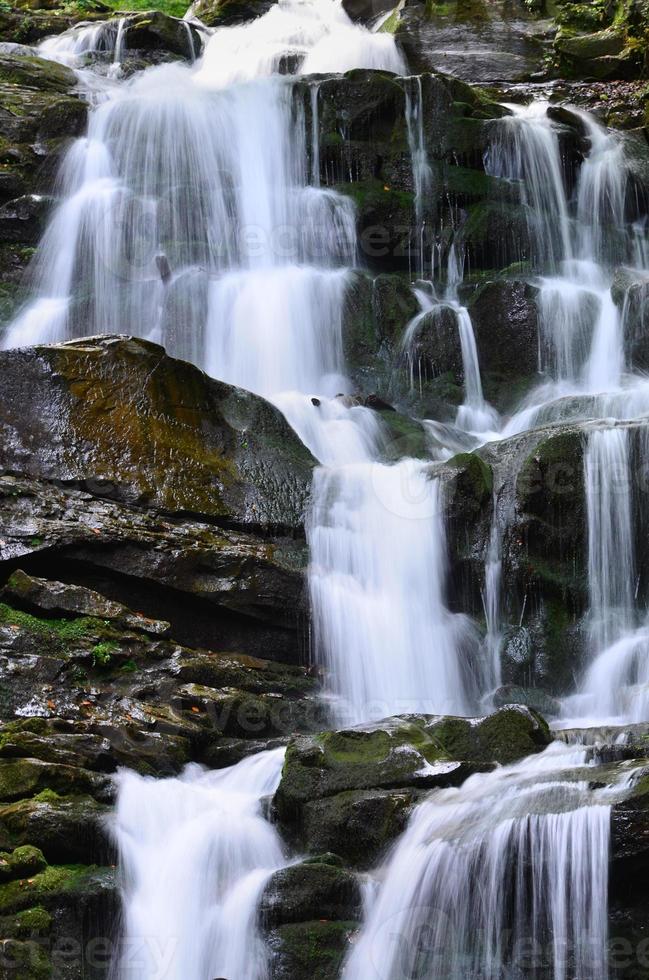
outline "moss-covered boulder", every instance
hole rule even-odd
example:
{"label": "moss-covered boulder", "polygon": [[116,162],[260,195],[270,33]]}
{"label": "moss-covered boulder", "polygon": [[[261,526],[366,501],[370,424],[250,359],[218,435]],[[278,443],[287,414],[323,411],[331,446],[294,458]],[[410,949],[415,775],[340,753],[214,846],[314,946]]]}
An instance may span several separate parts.
{"label": "moss-covered boulder", "polygon": [[200,53],[202,42],[200,33],[192,23],[169,15],[160,10],[152,9],[150,10],[131,14],[123,21],[123,44],[126,52],[134,50],[138,52],[165,52],[192,61]]}
{"label": "moss-covered boulder", "polygon": [[498,278],[483,283],[470,298],[469,306],[478,352],[485,397],[500,410],[507,411],[518,405],[525,391],[533,385],[538,377],[539,320],[536,287],[523,280]]}
{"label": "moss-covered boulder", "polygon": [[410,788],[398,790],[352,790],[339,793],[331,797],[309,801],[302,809],[302,819],[297,838],[294,827],[285,830],[291,840],[297,840],[310,853],[317,855],[324,850],[332,850],[343,858],[346,863],[355,868],[364,869],[375,867],[390,847],[404,831],[414,807],[425,791]]}
{"label": "moss-covered boulder", "polygon": [[243,525],[277,525],[293,529],[301,527],[308,498],[313,461],[277,409],[260,398],[211,379],[193,366],[169,358],[162,348],[142,340],[119,338],[96,338],[63,345],[6,351],[0,355],[4,384],[0,404],[0,467],[38,478],[102,486],[102,495],[133,503],[153,505],[170,512],[193,512]]}
{"label": "moss-covered boulder", "polygon": [[46,790],[37,795],[0,808],[0,823],[11,841],[20,849],[23,844],[30,842],[37,846],[51,864],[92,864],[103,858],[111,857],[113,849],[108,837],[107,822],[110,806],[99,803],[88,795],[61,796],[52,790]]}
{"label": "moss-covered boulder", "polygon": [[[351,847],[357,856],[364,846],[372,856],[397,832],[413,799],[412,792],[394,795],[380,791],[459,785],[470,773],[487,770],[497,763],[508,763],[542,749],[551,740],[548,727],[540,716],[523,707],[507,708],[479,721],[457,718],[429,718],[421,716],[393,720],[369,729],[353,729],[297,738],[288,747],[280,784],[274,798],[274,807],[282,824],[291,838],[302,842],[317,852],[326,849],[348,854]],[[364,821],[369,829],[359,838],[349,832],[354,821],[358,830]]]}
{"label": "moss-covered boulder", "polygon": [[338,865],[332,857],[325,854],[322,860],[318,858],[288,867],[273,874],[265,886],[259,905],[259,912],[266,928],[271,929],[290,923],[303,922],[318,919],[352,921],[361,919],[362,899],[359,883],[356,876]]}
{"label": "moss-covered boulder", "polygon": [[357,926],[353,921],[349,923],[314,920],[310,922],[294,923],[283,925],[272,931],[267,938],[271,954],[270,974],[273,980],[335,980],[339,976],[342,963]]}
{"label": "moss-covered boulder", "polygon": [[277,0],[195,0],[190,9],[190,14],[200,20],[209,27],[225,27],[245,23],[265,14],[274,4]]}

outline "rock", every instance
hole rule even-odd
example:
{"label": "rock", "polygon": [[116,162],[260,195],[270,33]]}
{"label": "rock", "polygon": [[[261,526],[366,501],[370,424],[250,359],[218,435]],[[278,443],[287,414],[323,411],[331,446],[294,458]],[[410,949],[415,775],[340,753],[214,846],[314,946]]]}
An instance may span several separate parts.
{"label": "rock", "polygon": [[611,888],[614,893],[623,890],[631,889],[646,882],[646,876],[649,869],[649,773],[645,770],[635,784],[632,793],[623,801],[613,805],[611,816]]}
{"label": "rock", "polygon": [[522,280],[495,279],[484,283],[472,296],[468,305],[476,340],[485,396],[500,411],[511,410],[519,404],[523,393],[538,379],[539,315],[537,305],[537,288]]}
{"label": "rock", "polygon": [[1,593],[10,603],[17,600],[19,604],[50,614],[64,615],[71,614],[94,617],[115,622],[117,626],[154,635],[166,635],[171,627],[168,622],[148,618],[133,612],[121,604],[108,600],[97,592],[80,586],[71,585],[31,576],[19,569],[12,574]]}
{"label": "rock", "polygon": [[12,841],[18,845],[30,841],[40,849],[51,864],[92,864],[104,861],[108,863],[113,856],[113,847],[108,835],[106,820],[110,812],[110,807],[99,803],[88,795],[70,796],[60,796],[52,790],[45,790],[38,795],[0,808],[0,826],[4,828]]}
{"label": "rock", "polygon": [[454,384],[462,386],[464,382],[463,364],[458,322],[456,311],[449,305],[441,304],[423,315],[419,320],[407,346],[407,355],[417,385],[421,377],[424,381],[444,375],[451,375]]}
{"label": "rock", "polygon": [[153,10],[131,14],[125,18],[123,28],[124,44],[126,51],[147,52],[163,51],[192,61],[203,45],[201,34],[191,22],[172,17],[159,10]]}
{"label": "rock", "polygon": [[459,230],[458,241],[461,248],[465,250],[467,260],[472,267],[489,270],[500,269],[514,264],[531,261],[532,255],[532,247],[529,233],[526,210],[522,205],[485,201],[468,208],[467,219]]}
{"label": "rock", "polygon": [[[274,798],[274,806],[281,822],[294,836],[310,838],[309,827],[325,825],[320,807],[311,807],[314,802],[354,791],[416,788],[459,785],[471,772],[483,771],[498,763],[508,763],[543,748],[550,740],[549,730],[542,718],[526,708],[517,707],[502,710],[478,722],[456,718],[429,718],[421,716],[390,720],[371,729],[353,729],[296,738],[288,747],[280,784]],[[340,852],[340,842],[317,837],[317,849]],[[341,825],[341,818],[335,814],[332,821],[337,828]],[[385,810],[386,798],[381,796],[379,806]],[[365,797],[353,799],[363,805]]]}
{"label": "rock", "polygon": [[482,84],[527,80],[542,73],[548,23],[530,18],[529,5],[507,3],[494,0],[454,0],[444,3],[435,0],[428,4],[415,0],[407,0],[396,29],[396,36],[402,44],[412,71],[439,71],[472,82]]}
{"label": "rock", "polygon": [[133,504],[154,506],[172,513],[192,512],[244,525],[276,525],[293,529],[301,527],[309,493],[313,461],[277,409],[256,396],[211,379],[192,366],[169,358],[161,347],[142,340],[103,337],[54,346],[5,351],[0,356],[0,365],[5,381],[0,399],[0,428],[3,438],[0,467],[39,479],[73,481],[84,487],[101,484],[101,495]]}
{"label": "rock", "polygon": [[382,15],[387,13],[395,7],[394,0],[343,0],[343,8],[350,18],[354,21],[360,21],[367,24],[371,24],[379,19]]}
{"label": "rock", "polygon": [[110,783],[105,777],[74,766],[49,763],[36,759],[1,759],[0,764],[0,802],[11,802],[35,795],[48,788],[62,795],[78,793],[88,793],[96,798],[105,800],[110,794]]}
{"label": "rock", "polygon": [[270,972],[271,980],[335,980],[340,974],[341,965],[355,927],[355,923],[311,921],[313,922],[288,924],[278,928],[269,935],[268,941],[271,952],[271,963]]}
{"label": "rock", "polygon": [[0,863],[0,877],[6,881],[30,877],[44,870],[47,866],[47,862],[39,849],[30,845],[24,845],[15,848],[10,854],[3,855],[3,859]]}
{"label": "rock", "polygon": [[[363,869],[375,867],[384,855],[389,847],[405,830],[413,807],[424,792],[413,789],[398,790],[358,790],[346,791],[327,798],[314,800],[305,804],[302,811],[302,821],[298,838],[300,843],[310,853],[317,855],[325,849],[333,849],[351,866]],[[289,828],[288,837],[295,839],[295,832],[291,835]]]}
{"label": "rock", "polygon": [[522,688],[515,685],[504,685],[497,689],[493,696],[494,706],[498,708],[515,704],[521,704],[550,717],[557,716],[560,711],[560,702],[549,695],[544,691],[532,688]]}
{"label": "rock", "polygon": [[625,268],[616,270],[612,288],[612,295],[618,309],[624,318],[625,344],[630,363],[636,371],[649,371],[649,332],[647,328],[649,321],[649,276],[639,271]]}
{"label": "rock", "polygon": [[[59,579],[65,570],[72,584],[96,584],[109,599],[135,607],[149,619],[165,619],[172,623],[172,633],[181,643],[216,650],[236,650],[246,654],[271,656],[279,660],[300,662],[301,646],[297,625],[304,606],[303,569],[306,563],[305,545],[283,538],[264,538],[223,529],[195,520],[176,520],[93,496],[84,491],[60,489],[43,482],[0,476],[0,511],[3,528],[0,563],[11,562],[49,576],[51,566]],[[30,634],[43,641],[43,625],[31,618],[20,638],[20,648],[28,652]],[[91,623],[85,632],[92,645],[105,640],[106,626],[99,630]],[[47,628],[46,634],[51,644],[58,637]],[[102,493],[103,484],[91,486],[95,493]]]}
{"label": "rock", "polygon": [[555,41],[561,71],[568,77],[603,79],[620,79],[637,77],[643,64],[640,52],[628,45],[628,39],[625,31],[610,27],[602,31],[584,35],[568,35],[560,34]]}
{"label": "rock", "polygon": [[0,54],[0,238],[4,251],[12,244],[11,255],[19,255],[22,247],[36,244],[43,230],[46,217],[52,205],[51,195],[58,164],[71,139],[84,131],[87,117],[87,103],[76,94],[77,77],[66,67],[44,59],[20,54]]}
{"label": "rock", "polygon": [[265,14],[274,4],[277,0],[195,0],[189,9],[190,16],[197,18],[210,27],[222,27],[245,23]]}
{"label": "rock", "polygon": [[362,898],[358,881],[354,875],[343,869],[314,859],[280,870],[271,876],[262,894],[259,909],[265,928],[272,929],[290,923],[321,919],[341,921],[355,921],[361,918]]}

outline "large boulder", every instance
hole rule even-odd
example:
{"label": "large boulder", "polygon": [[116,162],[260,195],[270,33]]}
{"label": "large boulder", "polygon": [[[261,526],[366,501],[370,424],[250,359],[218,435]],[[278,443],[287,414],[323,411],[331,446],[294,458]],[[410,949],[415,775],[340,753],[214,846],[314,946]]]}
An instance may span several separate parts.
{"label": "large boulder", "polygon": [[541,717],[525,707],[506,708],[482,720],[417,716],[389,720],[373,728],[343,730],[296,738],[288,747],[280,784],[274,798],[274,808],[287,835],[315,854],[324,849],[342,853],[348,860],[364,862],[375,857],[404,826],[406,816],[419,790],[432,787],[459,785],[470,773],[488,770],[498,763],[508,763],[542,749],[550,740],[549,730]]}
{"label": "large boulder", "polygon": [[58,346],[10,350],[0,354],[0,368],[4,381],[0,398],[0,465],[5,471],[87,487],[101,486],[101,496],[135,504],[153,506],[171,513],[200,513],[209,518],[243,526],[276,526],[296,530],[302,526],[314,462],[277,409],[259,397],[211,379],[191,365],[169,358],[161,347],[138,339],[97,337]]}
{"label": "large boulder", "polygon": [[537,305],[537,288],[523,280],[498,278],[486,282],[470,297],[469,308],[474,330],[485,394],[489,401],[501,410],[510,410],[520,403],[522,395],[538,379],[539,315]]}

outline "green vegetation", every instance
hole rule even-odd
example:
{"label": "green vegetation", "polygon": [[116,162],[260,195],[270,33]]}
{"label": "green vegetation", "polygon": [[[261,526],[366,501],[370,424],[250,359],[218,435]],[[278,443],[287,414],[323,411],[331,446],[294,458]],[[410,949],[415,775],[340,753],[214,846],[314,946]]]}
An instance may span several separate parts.
{"label": "green vegetation", "polygon": [[[190,5],[183,0],[154,0],[154,2],[149,2],[149,0],[128,0],[127,4],[117,0],[107,0],[107,6],[117,13],[148,11],[156,10],[173,17],[182,18]],[[88,2],[92,3],[92,0],[82,0],[82,2]]]}
{"label": "green vegetation", "polygon": [[[0,603],[0,625],[12,626],[33,634],[43,641],[44,649],[54,652],[63,652],[65,648],[74,643],[97,634],[105,633],[106,628],[104,622],[91,617],[79,617],[71,619],[60,618],[44,619],[23,611],[17,610],[5,603]],[[100,647],[108,644],[99,644]]]}

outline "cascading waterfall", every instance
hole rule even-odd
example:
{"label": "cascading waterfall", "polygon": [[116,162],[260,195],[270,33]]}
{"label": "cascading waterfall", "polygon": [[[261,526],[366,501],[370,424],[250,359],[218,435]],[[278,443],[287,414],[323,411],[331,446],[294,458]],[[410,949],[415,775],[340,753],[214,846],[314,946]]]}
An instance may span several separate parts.
{"label": "cascading waterfall", "polygon": [[409,366],[411,386],[415,387],[416,380],[421,384],[421,364],[414,349],[423,329],[429,328],[450,309],[457,322],[464,380],[464,401],[458,410],[456,422],[459,428],[469,433],[485,433],[496,429],[498,420],[496,412],[486,403],[483,393],[479,359],[474,330],[469,311],[459,302],[458,291],[464,279],[464,264],[453,243],[448,250],[446,284],[441,300],[437,298],[435,284],[430,282],[420,285],[413,290],[420,306],[420,313],[411,320],[405,330],[402,345]]}
{"label": "cascading waterfall", "polygon": [[421,76],[417,76],[409,80],[405,92],[405,112],[415,197],[415,227],[414,232],[415,254],[419,256],[418,274],[423,279],[425,268],[425,233],[426,229],[425,214],[425,207],[432,190],[433,172],[429,162],[426,148],[423,117],[423,98]]}
{"label": "cascading waterfall", "polygon": [[627,431],[622,426],[595,431],[589,435],[585,461],[586,500],[588,524],[588,573],[592,643],[596,650],[602,650],[633,625],[634,552],[632,526],[631,479]]}
{"label": "cascading waterfall", "polygon": [[285,750],[279,749],[255,755],[228,769],[209,772],[193,764],[178,778],[158,780],[123,771],[117,776],[118,800],[113,829],[119,850],[123,881],[125,920],[116,977],[163,978],[167,980],[195,980],[222,976],[239,980],[263,980],[267,975],[267,954],[257,930],[257,901],[271,873],[286,864],[279,835],[261,814],[260,801],[277,789]]}
{"label": "cascading waterfall", "polygon": [[415,810],[408,827],[384,867],[379,892],[343,972],[344,980],[366,980],[372,967],[383,980],[420,976],[430,980],[478,976],[487,980],[537,973],[559,980],[606,980],[608,974],[607,909],[610,791],[590,791],[585,772],[582,781],[573,781],[569,771],[586,765],[587,753],[581,748],[554,743],[542,754],[490,773],[472,776],[459,789],[438,790]]}
{"label": "cascading waterfall", "polygon": [[[447,608],[444,488],[434,463],[400,458],[377,414],[353,402],[343,357],[342,316],[356,250],[354,204],[319,183],[318,82],[309,81],[312,128],[309,160],[304,114],[288,72],[305,75],[364,67],[406,73],[392,35],[353,25],[338,3],[283,1],[249,24],[215,31],[196,66],[165,65],[118,84],[106,80],[91,114],[88,135],[71,146],[61,174],[61,198],[31,271],[32,296],[3,339],[5,347],[115,331],[149,337],[215,375],[273,399],[318,460],[308,527],[315,650],[342,721],[353,723],[412,712],[471,714],[498,682],[502,530],[494,523],[487,561],[486,613],[488,658],[472,620]],[[564,772],[585,765],[584,751],[554,746],[541,756],[470,779],[459,789],[438,791],[421,804],[383,872],[384,879],[344,973],[348,980],[367,980],[367,963],[378,963],[386,980],[408,975],[494,978],[515,974],[518,941],[531,937],[546,949],[553,980],[606,980],[606,882],[610,799]],[[146,936],[138,976],[152,980],[164,964],[172,980],[265,980],[267,956],[257,931],[256,906],[267,877],[286,862],[278,837],[259,809],[278,784],[283,752],[264,753],[216,774],[191,767],[179,779],[156,781],[121,773],[115,829],[124,873],[125,941]],[[607,401],[624,390],[623,326],[611,296],[611,228],[623,224],[624,174],[619,146],[587,117],[583,118],[591,150],[579,177],[574,221],[564,186],[558,135],[541,102],[498,123],[486,170],[521,185],[540,281],[541,369],[548,381],[498,434],[498,419],[484,400],[473,325],[458,296],[463,264],[451,248],[445,294],[421,315],[443,304],[456,313],[466,394],[456,420],[460,434],[490,439],[534,425],[540,411],[560,394],[589,394]],[[628,466],[626,435],[619,426],[591,433],[587,455],[591,613],[596,659],[583,685],[603,714],[646,718],[649,640],[645,625],[632,632],[633,571],[630,497],[612,500],[611,472]],[[417,233],[422,239],[433,172],[426,157],[421,78],[407,82],[406,118],[415,190]],[[89,51],[121,51],[120,29],[114,26],[75,29],[42,46],[42,54],[75,65]],[[632,705],[605,702],[600,692],[622,685]],[[640,234],[628,256],[640,256]]]}

